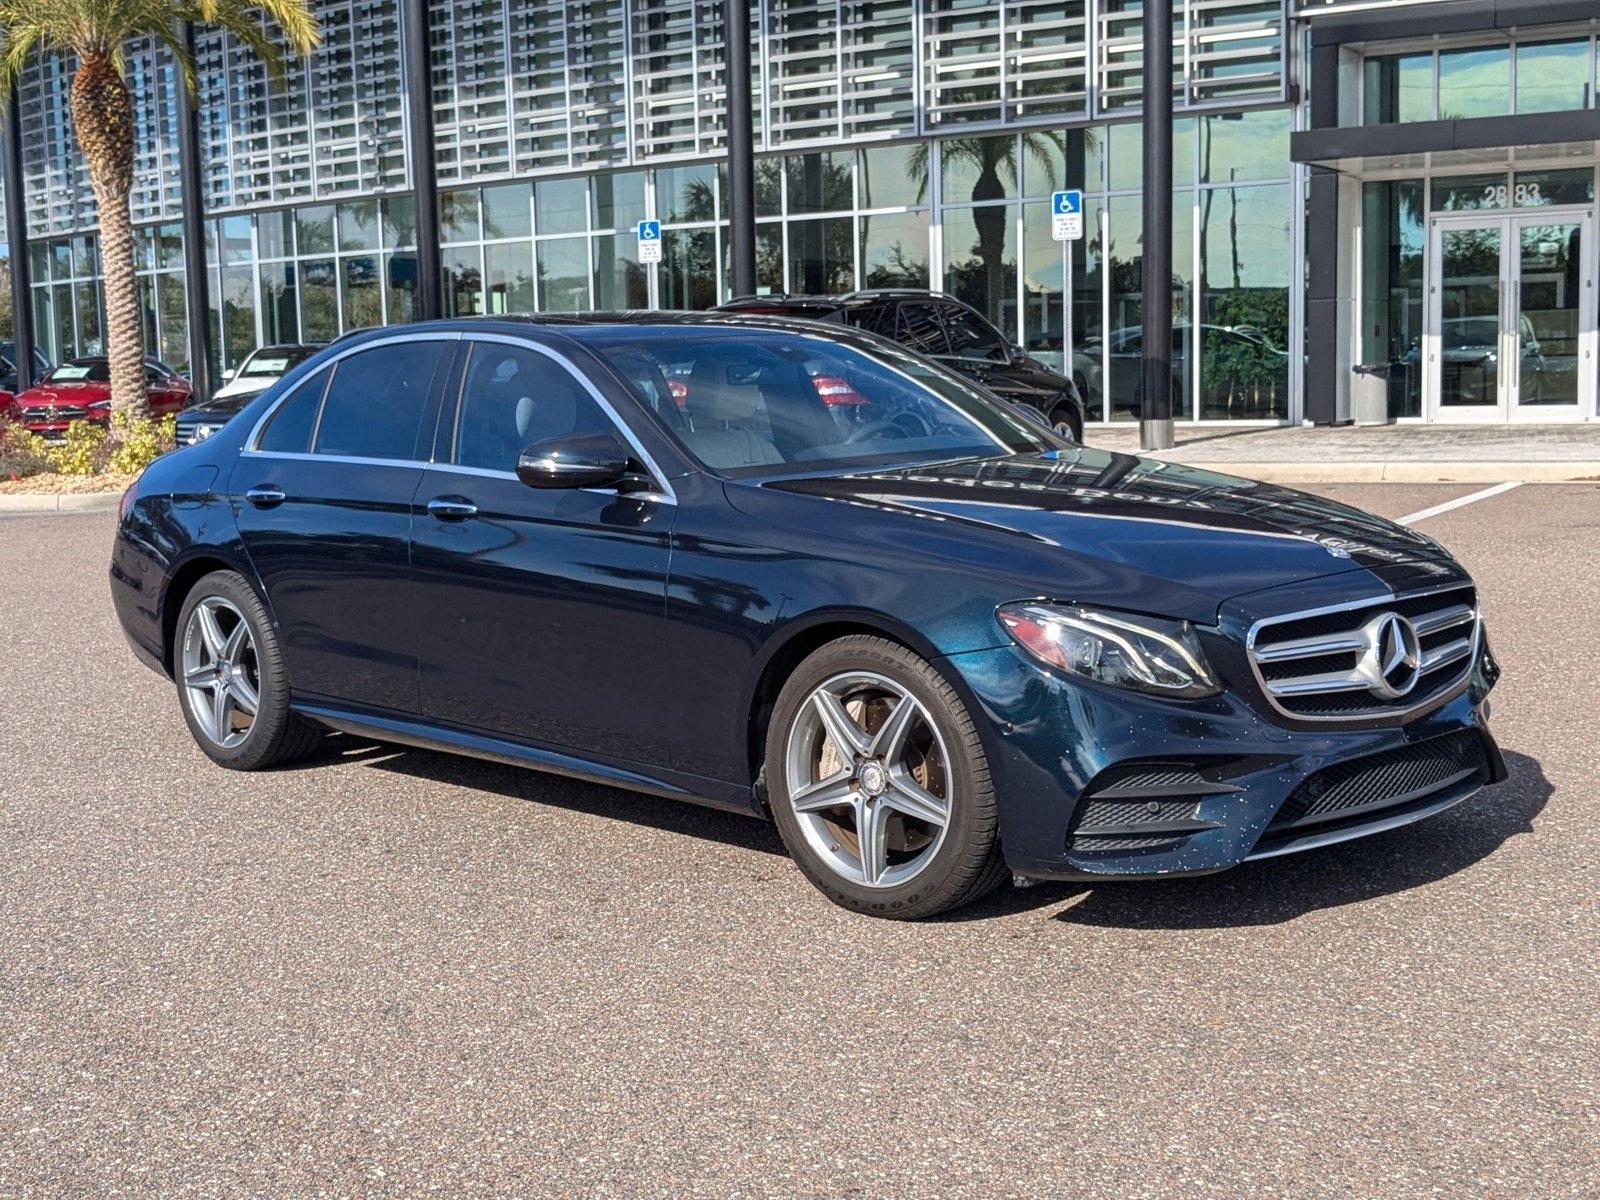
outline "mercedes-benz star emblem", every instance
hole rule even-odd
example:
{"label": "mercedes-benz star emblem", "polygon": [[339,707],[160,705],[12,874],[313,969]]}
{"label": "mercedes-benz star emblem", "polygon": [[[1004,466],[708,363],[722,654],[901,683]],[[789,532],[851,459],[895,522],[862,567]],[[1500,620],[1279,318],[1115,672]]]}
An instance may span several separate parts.
{"label": "mercedes-benz star emblem", "polygon": [[1356,668],[1371,693],[1383,699],[1398,699],[1411,691],[1419,677],[1422,657],[1418,636],[1411,622],[1397,613],[1387,612],[1374,617],[1361,630],[1365,644]]}

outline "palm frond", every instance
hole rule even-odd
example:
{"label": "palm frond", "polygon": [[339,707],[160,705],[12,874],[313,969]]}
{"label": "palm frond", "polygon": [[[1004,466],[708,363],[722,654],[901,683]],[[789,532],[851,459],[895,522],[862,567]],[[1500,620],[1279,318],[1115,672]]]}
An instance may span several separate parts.
{"label": "palm frond", "polygon": [[293,55],[308,55],[321,44],[320,30],[309,0],[0,0],[0,98],[4,97],[35,53],[50,52],[109,59],[120,74],[124,68],[124,48],[131,42],[149,38],[169,49],[191,95],[197,86],[197,73],[180,31],[184,24],[221,30],[242,42],[260,58],[274,82],[282,82],[285,72],[284,47]]}

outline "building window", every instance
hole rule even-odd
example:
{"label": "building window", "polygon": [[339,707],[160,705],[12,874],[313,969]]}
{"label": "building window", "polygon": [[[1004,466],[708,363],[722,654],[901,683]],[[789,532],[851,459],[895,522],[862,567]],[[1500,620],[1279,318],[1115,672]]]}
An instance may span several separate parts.
{"label": "building window", "polygon": [[1434,113],[1434,57],[1431,51],[1369,58],[1364,62],[1363,83],[1364,122],[1369,125],[1432,120]]}
{"label": "building window", "polygon": [[1510,46],[1503,45],[1494,47],[1442,51],[1439,56],[1439,85],[1438,114],[1441,121],[1506,115],[1512,111],[1510,90],[1511,60]]}
{"label": "building window", "polygon": [[1516,112],[1532,113],[1581,109],[1589,106],[1591,99],[1590,44],[1588,39],[1518,44],[1516,48]]}
{"label": "building window", "polygon": [[1424,184],[1419,181],[1370,182],[1363,184],[1361,348],[1362,365],[1385,367],[1389,415],[1394,418],[1421,416],[1421,343],[1423,332],[1424,266]]}

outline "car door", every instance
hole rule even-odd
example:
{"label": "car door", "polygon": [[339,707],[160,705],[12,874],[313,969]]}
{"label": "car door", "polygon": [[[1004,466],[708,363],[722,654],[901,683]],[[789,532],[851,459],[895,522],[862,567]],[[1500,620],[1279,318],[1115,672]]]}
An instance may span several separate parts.
{"label": "car door", "polygon": [[505,737],[617,760],[664,764],[672,758],[661,718],[665,589],[675,505],[664,480],[652,495],[620,495],[616,489],[531,489],[514,472],[521,450],[548,438],[577,433],[617,434],[648,458],[600,391],[565,356],[546,346],[488,335],[468,335],[453,404],[447,405],[433,457],[416,498],[412,552],[423,711],[432,718]]}
{"label": "car door", "polygon": [[278,623],[295,692],[334,701],[414,713],[418,708],[415,617],[410,598],[409,543],[413,498],[423,475],[424,446],[431,446],[440,386],[454,355],[459,334],[410,332],[403,338],[362,343],[301,383],[265,416],[236,462],[229,485],[244,546]]}

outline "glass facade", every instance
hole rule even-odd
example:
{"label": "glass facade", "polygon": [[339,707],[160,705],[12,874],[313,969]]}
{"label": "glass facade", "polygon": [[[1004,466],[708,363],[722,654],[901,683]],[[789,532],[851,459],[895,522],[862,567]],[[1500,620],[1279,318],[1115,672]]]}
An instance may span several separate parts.
{"label": "glass facade", "polygon": [[[1145,0],[751,0],[752,88],[756,101],[758,291],[799,293],[928,286],[965,299],[1038,358],[1075,376],[1094,420],[1130,420],[1139,413],[1143,259],[1140,41]],[[722,0],[431,0],[431,98],[440,192],[445,311],[454,315],[713,305],[729,299]],[[209,328],[218,373],[266,342],[327,339],[416,313],[417,221],[409,174],[403,22],[399,0],[315,0],[325,45],[275,89],[247,47],[210,33],[198,42]],[[1294,259],[1304,225],[1305,181],[1290,164],[1288,142],[1304,107],[1295,5],[1283,0],[1173,0],[1175,128],[1173,278],[1175,409],[1181,420],[1298,420],[1302,357],[1296,341],[1304,288]],[[1595,105],[1596,35],[1521,32],[1498,40],[1444,40],[1367,57],[1358,70],[1358,121],[1385,123],[1569,110]],[[29,65],[20,88],[34,301],[41,343],[57,358],[102,347],[92,198],[66,115],[72,64],[46,56]],[[1585,186],[1559,171],[1485,168],[1458,176],[1370,181],[1362,193],[1362,357],[1397,362],[1419,335],[1426,216],[1484,205],[1571,205]],[[133,203],[151,349],[184,368],[190,311],[182,287],[176,123],[179,84],[165,51],[143,43],[126,48],[139,134]],[[1048,195],[1063,186],[1085,191],[1085,237],[1066,249],[1050,238]],[[664,222],[662,264],[640,265],[633,225],[646,216]],[[1396,373],[1390,407],[1401,416],[1418,412],[1417,385]]]}
{"label": "glass facade", "polygon": [[1587,31],[1560,38],[1545,34],[1486,42],[1411,49],[1399,52],[1369,55],[1362,62],[1362,118],[1366,125],[1489,117],[1586,109],[1595,106],[1597,72],[1594,35]]}
{"label": "glass facade", "polygon": [[[1044,208],[1052,187],[1079,186],[1093,194],[1089,236],[1075,248],[1074,368],[1097,414],[1127,415],[1103,383],[1115,372],[1112,332],[1138,321],[1138,147],[1137,120],[1142,0],[994,3],[984,0],[752,0],[752,50],[758,160],[758,289],[767,292],[839,292],[858,288],[941,287],[967,300],[1046,359],[1063,362],[1062,272]],[[605,0],[561,7],[541,0],[434,0],[431,75],[446,312],[456,314],[713,305],[728,298],[723,42],[720,0]],[[415,216],[408,175],[402,16],[398,0],[316,0],[325,44],[275,89],[247,46],[208,32],[198,42],[210,338],[219,374],[262,343],[323,339],[413,315],[416,280]],[[1255,107],[1237,127],[1262,136],[1276,158],[1269,171],[1203,166],[1196,132],[1213,119],[1186,116],[1174,302],[1186,322],[1272,325],[1274,281],[1219,274],[1211,259],[1259,244],[1288,202],[1289,87],[1282,0],[1175,0],[1175,101],[1184,112]],[[66,114],[71,63],[45,56],[32,63],[21,86],[29,231],[48,268],[32,274],[42,342],[54,358],[101,349],[95,263],[53,251],[92,239],[94,207]],[[177,77],[163,50],[130,46],[139,149],[134,199],[152,350],[179,368],[187,366],[176,143]],[[654,272],[638,263],[633,225],[647,215],[664,221],[664,261]],[[1219,414],[1276,413],[1283,387],[1262,403],[1240,404],[1237,387],[1222,384]],[[1194,412],[1203,371],[1188,354],[1182,396]],[[1206,136],[1212,155],[1247,155],[1229,136]],[[1231,212],[1233,234],[1194,234]]]}

